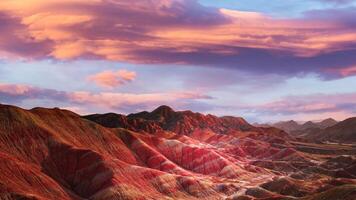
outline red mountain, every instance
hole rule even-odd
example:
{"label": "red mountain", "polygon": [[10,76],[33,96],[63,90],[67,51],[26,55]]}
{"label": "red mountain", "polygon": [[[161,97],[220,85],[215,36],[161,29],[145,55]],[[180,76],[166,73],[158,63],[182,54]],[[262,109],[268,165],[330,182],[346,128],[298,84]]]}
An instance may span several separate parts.
{"label": "red mountain", "polygon": [[93,199],[258,199],[293,199],[300,198],[313,200],[322,199],[337,199],[350,200],[356,198],[356,160],[352,146],[325,145],[298,142],[284,132],[273,128],[256,128],[241,118],[204,115],[188,111],[176,112],[165,105],[151,112],[143,112],[126,116],[117,114],[92,115],[83,117],[67,110],[37,108],[26,110],[12,106],[0,105],[0,199]]}
{"label": "red mountain", "polygon": [[176,112],[171,108],[167,106],[161,106],[151,112],[146,111],[125,116],[111,113],[102,115],[97,115],[99,114],[85,116],[83,117],[108,127],[116,127],[127,128],[131,130],[137,131],[156,132],[169,131],[180,134],[188,134],[197,129],[209,129],[218,133],[225,133],[235,131],[243,132],[246,131],[259,131],[259,129],[246,122],[243,118],[233,117],[218,117],[211,115],[205,115],[198,113],[194,113],[190,111],[182,111]]}

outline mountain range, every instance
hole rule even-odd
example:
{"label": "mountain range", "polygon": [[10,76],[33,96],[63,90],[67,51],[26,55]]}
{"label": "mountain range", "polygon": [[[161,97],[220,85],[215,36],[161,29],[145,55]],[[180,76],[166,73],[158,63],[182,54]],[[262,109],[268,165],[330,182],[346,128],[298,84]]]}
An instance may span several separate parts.
{"label": "mountain range", "polygon": [[332,126],[326,127],[325,129],[321,130],[316,130],[307,134],[305,134],[305,137],[311,139],[315,141],[326,141],[335,142],[352,143],[356,142],[356,119],[354,116],[353,118],[349,118],[336,124]]}
{"label": "mountain range", "polygon": [[261,124],[255,123],[254,125],[258,127],[274,127],[282,130],[288,133],[292,136],[308,140],[314,142],[331,142],[348,143],[352,143],[356,142],[356,118],[350,118],[343,121],[339,122],[331,118],[330,118],[317,122],[308,121],[304,123],[299,123],[293,120],[279,122],[271,124]]}
{"label": "mountain range", "polygon": [[[313,143],[300,140],[282,130],[272,127],[256,127],[239,117],[220,117],[185,111],[175,111],[167,106],[161,106],[150,112],[146,111],[127,115],[113,113],[82,116],[70,111],[59,109],[35,108],[28,110],[8,105],[0,105],[0,199],[36,199],[40,200],[51,199],[71,200],[150,199],[182,199],[291,200],[295,199],[308,200],[352,200],[356,198],[356,149],[355,145]],[[337,139],[340,132],[347,133],[350,137],[339,137],[343,140],[351,140],[354,136],[355,117],[327,128],[324,137]]]}
{"label": "mountain range", "polygon": [[255,123],[254,125],[258,126],[259,127],[275,127],[283,130],[289,133],[292,133],[297,134],[309,129],[324,129],[328,127],[332,126],[338,123],[339,122],[331,118],[329,118],[318,122],[308,121],[303,123],[299,123],[293,120],[276,122],[277,123],[265,124],[261,124]]}

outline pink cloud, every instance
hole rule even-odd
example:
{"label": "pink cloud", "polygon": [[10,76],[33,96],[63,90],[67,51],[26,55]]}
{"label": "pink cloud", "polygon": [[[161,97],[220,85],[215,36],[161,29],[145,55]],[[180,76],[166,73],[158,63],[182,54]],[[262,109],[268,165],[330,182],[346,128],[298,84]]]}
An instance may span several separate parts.
{"label": "pink cloud", "polygon": [[[0,40],[0,57],[18,56],[22,58],[33,59],[46,59],[50,58],[59,60],[82,59],[99,59],[130,62],[135,63],[169,63],[192,64],[229,67],[259,73],[295,74],[307,72],[323,73],[327,63],[330,67],[349,66],[355,64],[356,31],[354,25],[354,10],[347,10],[309,13],[305,18],[295,19],[278,19],[258,13],[205,7],[201,5],[197,1],[183,0],[136,0],[126,1],[122,0],[106,1],[90,0],[86,1],[58,0],[49,1],[43,0],[29,0],[25,3],[20,0],[1,0],[0,5],[0,19],[2,36]],[[109,87],[120,85],[120,81],[99,81],[99,84]],[[339,19],[335,16],[344,16]]]}
{"label": "pink cloud", "polygon": [[352,76],[356,75],[356,66],[350,66],[352,67],[342,68],[335,71],[343,77]]}
{"label": "pink cloud", "polygon": [[119,77],[127,81],[133,81],[136,77],[136,72],[125,70],[119,70],[117,73]]}
{"label": "pink cloud", "polygon": [[348,67],[331,68],[329,68],[325,69],[325,72],[329,74],[331,76],[342,77],[342,78],[351,76],[355,76],[356,74],[356,65]]}
{"label": "pink cloud", "polygon": [[25,85],[21,85],[11,84],[0,83],[0,92],[9,94],[10,95],[25,95],[31,93],[34,89],[33,87]]}
{"label": "pink cloud", "polygon": [[297,113],[316,112],[326,110],[332,110],[337,109],[337,105],[336,105],[332,103],[314,102],[302,101],[284,100],[280,100],[282,101],[278,101],[266,104],[261,106],[262,109],[267,110],[270,112],[284,112],[289,113],[287,112],[293,113]]}
{"label": "pink cloud", "polygon": [[136,72],[125,70],[120,70],[116,71],[105,71],[92,75],[88,77],[88,80],[92,81],[98,85],[102,87],[111,88],[117,87],[125,84],[134,80],[135,80],[136,76]]}
{"label": "pink cloud", "polygon": [[[117,112],[128,113],[151,109],[163,104],[172,106],[181,109],[203,109],[210,112],[219,107],[206,100],[212,99],[212,97],[199,91],[181,91],[138,93],[104,92],[74,91],[61,91],[50,89],[35,87],[30,85],[18,84],[0,83],[0,103],[7,103],[19,105],[28,105],[27,102],[31,102],[32,106],[41,106],[52,105],[67,108],[83,114],[93,112]],[[311,119],[321,119],[331,117],[340,120],[356,115],[356,92],[351,93],[329,94],[318,94],[284,97],[278,100],[263,104],[244,104],[234,101],[234,105],[230,107],[220,105],[219,109],[223,109],[222,113],[233,112],[240,113],[243,117],[249,113],[257,114],[260,118],[265,118],[266,121],[274,119],[286,118],[302,120]]]}
{"label": "pink cloud", "polygon": [[[199,100],[211,99],[212,97],[198,92],[190,91],[178,91],[154,93],[130,93],[108,92],[100,92],[96,93],[85,91],[76,91],[68,92],[30,86],[31,85],[16,84],[0,83],[0,103],[21,103],[28,100],[42,102],[46,99],[46,102],[51,102],[51,105],[64,105],[61,107],[72,108],[76,111],[84,112],[86,113],[92,110],[98,110],[126,112],[138,111],[144,109],[153,108],[163,104],[175,106],[182,106],[187,105]],[[41,103],[35,106],[43,106],[43,104]]]}
{"label": "pink cloud", "polygon": [[45,89],[29,85],[21,84],[15,84],[1,83],[0,81],[0,101],[15,102],[24,101],[22,100],[31,99],[52,99],[60,101],[66,99],[66,93],[62,91],[59,91],[51,89]]}
{"label": "pink cloud", "polygon": [[280,100],[264,104],[258,105],[251,105],[254,109],[260,112],[264,112],[268,113],[288,115],[303,114],[319,114],[337,112],[346,112],[350,113],[355,112],[356,108],[356,93],[342,93],[338,94],[318,94],[295,96],[291,96],[285,97]]}
{"label": "pink cloud", "polygon": [[141,94],[129,93],[116,93],[108,92],[94,93],[82,91],[74,92],[69,94],[69,100],[74,103],[83,104],[89,104],[113,109],[125,107],[136,107],[136,109],[142,107],[153,107],[164,104],[173,105],[178,105],[183,103],[187,100],[211,99],[211,97],[209,96],[191,92],[178,92],[156,93],[145,93]]}

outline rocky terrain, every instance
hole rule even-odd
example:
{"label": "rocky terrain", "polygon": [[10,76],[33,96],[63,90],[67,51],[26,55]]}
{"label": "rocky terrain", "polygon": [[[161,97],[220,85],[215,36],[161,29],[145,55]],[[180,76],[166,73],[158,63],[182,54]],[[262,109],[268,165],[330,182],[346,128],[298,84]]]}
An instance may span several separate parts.
{"label": "rocky terrain", "polygon": [[356,118],[354,117],[353,117],[340,122],[334,125],[322,130],[317,130],[310,132],[311,133],[305,135],[306,138],[313,141],[318,141],[344,143],[356,143]]}
{"label": "rocky terrain", "polygon": [[[234,117],[219,117],[186,111],[175,111],[167,106],[162,106],[151,112],[143,112],[127,115],[122,115],[113,113],[82,116],[67,110],[38,108],[27,110],[12,106],[0,105],[0,200],[25,199],[98,200],[121,199],[187,199],[286,200],[298,199],[305,200],[356,200],[356,148],[355,144],[319,143],[309,143],[296,139],[280,129],[269,127],[256,127],[251,125],[242,118]],[[345,139],[354,138],[355,133],[345,131],[344,127],[355,125],[353,120],[326,129],[328,137],[338,138],[338,134],[346,134]]]}
{"label": "rocky terrain", "polygon": [[274,127],[283,130],[288,133],[292,136],[302,140],[317,143],[338,143],[349,144],[356,143],[356,118],[355,117],[339,122],[331,118],[326,119],[319,122],[314,122],[310,121],[303,123],[298,123],[294,120],[278,122],[270,125],[268,124],[254,124],[255,126],[260,127]]}
{"label": "rocky terrain", "polygon": [[263,125],[265,126],[269,126],[278,128],[287,132],[293,135],[301,135],[305,133],[306,132],[310,132],[318,130],[322,130],[329,127],[336,125],[338,122],[335,120],[331,118],[329,118],[318,122],[316,122],[308,121],[304,123],[299,123],[293,120],[277,122],[270,125]]}

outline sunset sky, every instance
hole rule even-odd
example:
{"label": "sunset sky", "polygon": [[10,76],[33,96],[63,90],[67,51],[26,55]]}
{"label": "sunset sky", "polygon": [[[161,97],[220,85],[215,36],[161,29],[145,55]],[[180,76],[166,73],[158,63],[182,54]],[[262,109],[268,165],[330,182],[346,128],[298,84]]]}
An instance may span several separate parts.
{"label": "sunset sky", "polygon": [[16,105],[26,108],[40,107],[59,107],[69,109],[81,114],[110,112],[127,113],[149,110],[163,104],[169,105],[175,109],[222,115],[242,116],[251,122],[268,122],[293,119],[302,121],[315,120],[331,117],[340,120],[356,115],[356,1],[350,0],[155,0],[0,0],[0,103]]}

